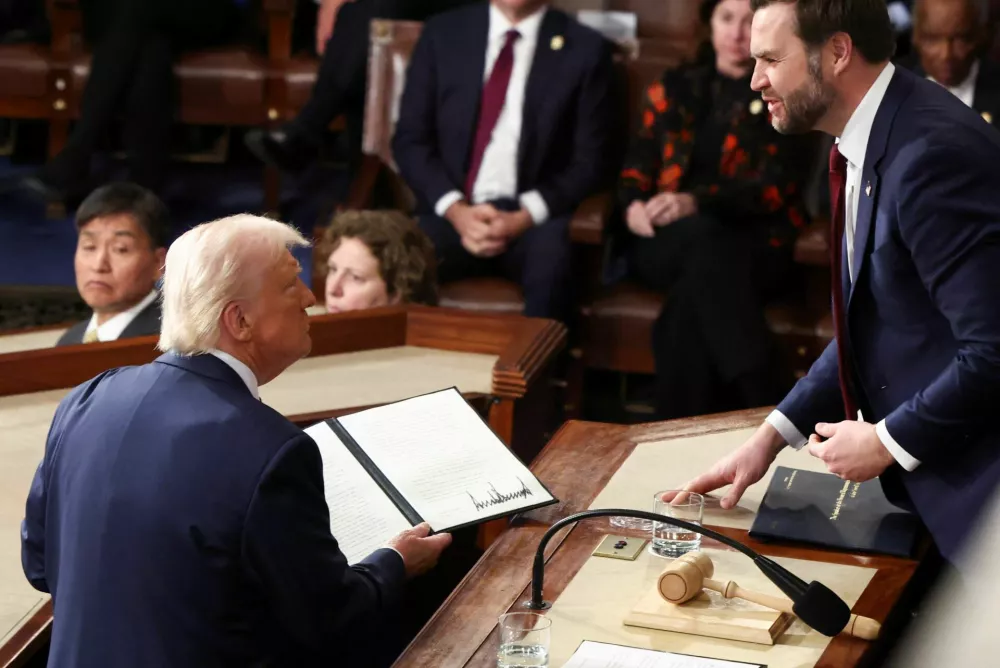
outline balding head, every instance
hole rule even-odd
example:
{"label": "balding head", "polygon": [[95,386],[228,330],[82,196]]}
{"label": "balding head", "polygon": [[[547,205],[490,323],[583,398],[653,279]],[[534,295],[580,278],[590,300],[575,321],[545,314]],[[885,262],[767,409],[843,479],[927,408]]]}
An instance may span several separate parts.
{"label": "balding head", "polygon": [[309,245],[300,233],[289,225],[259,216],[237,215],[195,227],[176,240],[167,253],[163,281],[163,304],[160,349],[186,355],[205,353],[213,349],[223,350],[246,363],[255,374],[260,384],[266,383],[309,352],[311,344],[305,310],[316,300],[299,278],[299,266],[289,249]]}
{"label": "balding head", "polygon": [[914,10],[913,43],[919,57],[921,66],[928,75],[941,84],[950,87],[958,86],[967,78],[974,63],[980,55],[986,34],[989,12],[988,0],[917,0]]}

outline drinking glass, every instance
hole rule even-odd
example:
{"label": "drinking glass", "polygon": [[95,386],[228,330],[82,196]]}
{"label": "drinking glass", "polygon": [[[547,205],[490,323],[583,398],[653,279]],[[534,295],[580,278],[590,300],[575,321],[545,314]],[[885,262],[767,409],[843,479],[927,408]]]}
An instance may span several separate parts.
{"label": "drinking glass", "polygon": [[499,619],[500,645],[497,656],[497,668],[545,667],[549,665],[550,632],[551,620],[542,614],[530,612],[516,612],[501,615]]}
{"label": "drinking glass", "polygon": [[[688,552],[699,550],[702,535],[673,525],[654,521],[652,528],[652,537],[649,549],[653,555],[668,558],[676,558]],[[704,497],[700,494],[677,490],[665,490],[654,495],[653,512],[669,517],[687,521],[701,526],[704,508]]]}

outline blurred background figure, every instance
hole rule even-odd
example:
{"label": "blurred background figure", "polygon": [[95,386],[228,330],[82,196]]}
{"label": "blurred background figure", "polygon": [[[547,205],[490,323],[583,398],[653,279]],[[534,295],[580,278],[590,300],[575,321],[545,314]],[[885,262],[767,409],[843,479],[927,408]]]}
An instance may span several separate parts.
{"label": "blurred background figure", "polygon": [[232,39],[243,29],[243,0],[81,0],[84,39],[93,48],[88,78],[81,102],[80,116],[64,149],[35,174],[23,180],[25,186],[48,201],[62,202],[88,190],[91,158],[117,116],[124,112],[124,144],[128,154],[131,180],[156,192],[163,184],[170,151],[170,131],[175,109],[173,63],[180,50],[220,44]]}
{"label": "blurred background figure", "polygon": [[775,373],[776,362],[764,316],[764,302],[788,286],[792,264],[792,244],[806,217],[801,205],[802,184],[810,154],[808,139],[779,135],[771,126],[766,106],[751,88],[750,28],[752,15],[749,0],[706,0],[701,7],[702,20],[710,27],[711,39],[696,62],[667,72],[647,89],[639,132],[631,144],[620,179],[619,196],[629,233],[626,243],[633,272],[641,282],[666,294],[666,303],[653,329],[657,417],[665,419],[705,414],[721,409],[724,395],[734,396],[739,408],[762,406],[777,402],[786,388]]}
{"label": "blurred background figure", "polygon": [[150,191],[132,183],[113,183],[96,190],[83,201],[76,214],[76,224],[79,236],[74,262],[77,287],[82,298],[93,311],[91,318],[73,326],[59,339],[57,346],[106,341],[156,334],[160,331],[160,306],[157,285],[164,264],[169,226],[169,214],[164,204]]}
{"label": "blurred background figure", "polygon": [[327,127],[337,117],[345,113],[353,123],[358,124],[363,112],[367,75],[367,61],[369,50],[369,23],[374,19],[424,21],[435,14],[470,3],[475,0],[322,0],[316,21],[316,51],[322,58],[311,96],[296,118],[277,131],[251,130],[245,138],[248,148],[262,161],[286,172],[295,173],[305,168],[316,159]]}
{"label": "blurred background figure", "polygon": [[326,258],[325,305],[329,313],[366,309],[391,304],[410,303],[437,305],[436,264],[432,243],[411,218],[398,211],[357,211],[338,214],[325,230],[318,255]]}
{"label": "blurred background figure", "polygon": [[914,8],[913,41],[914,52],[903,64],[947,88],[964,103],[980,112],[989,123],[1000,122],[1000,68],[985,55],[988,42],[989,8],[987,0],[917,0]]}

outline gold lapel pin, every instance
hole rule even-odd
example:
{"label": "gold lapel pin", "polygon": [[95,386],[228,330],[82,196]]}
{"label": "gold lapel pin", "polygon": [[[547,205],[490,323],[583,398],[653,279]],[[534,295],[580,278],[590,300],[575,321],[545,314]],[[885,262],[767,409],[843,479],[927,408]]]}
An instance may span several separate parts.
{"label": "gold lapel pin", "polygon": [[872,190],[870,182],[866,184],[865,192],[866,196],[871,196],[871,190]]}
{"label": "gold lapel pin", "polygon": [[551,38],[550,45],[550,49],[557,51],[562,49],[564,45],[565,41],[561,35],[557,35]]}
{"label": "gold lapel pin", "polygon": [[762,111],[764,106],[762,100],[758,99],[755,99],[750,102],[749,110],[752,115],[759,115]]}
{"label": "gold lapel pin", "polygon": [[988,123],[992,124],[993,118],[991,113],[987,111],[985,111],[981,113],[981,117]]}

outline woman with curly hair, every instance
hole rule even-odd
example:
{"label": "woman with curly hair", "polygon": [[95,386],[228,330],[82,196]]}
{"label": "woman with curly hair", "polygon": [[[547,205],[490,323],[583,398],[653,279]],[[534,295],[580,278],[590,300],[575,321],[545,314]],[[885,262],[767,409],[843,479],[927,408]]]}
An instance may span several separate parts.
{"label": "woman with curly hair", "polygon": [[781,136],[771,126],[766,104],[751,89],[750,29],[753,15],[749,0],[703,0],[700,17],[710,29],[710,38],[696,61],[668,71],[647,88],[638,126],[620,177],[619,203],[627,221],[629,264],[639,281],[665,294],[665,306],[654,326],[653,348],[656,364],[658,417],[664,419],[704,414],[722,409],[766,405],[781,398],[783,387],[776,379],[763,306],[774,291],[789,283],[792,243],[805,218],[800,197],[810,158],[810,139]]}
{"label": "woman with curly hair", "polygon": [[353,211],[337,215],[325,232],[319,248],[320,257],[326,257],[325,306],[330,313],[364,309],[400,303],[415,303],[433,305],[437,304],[436,262],[431,242],[412,219],[397,211]]}

